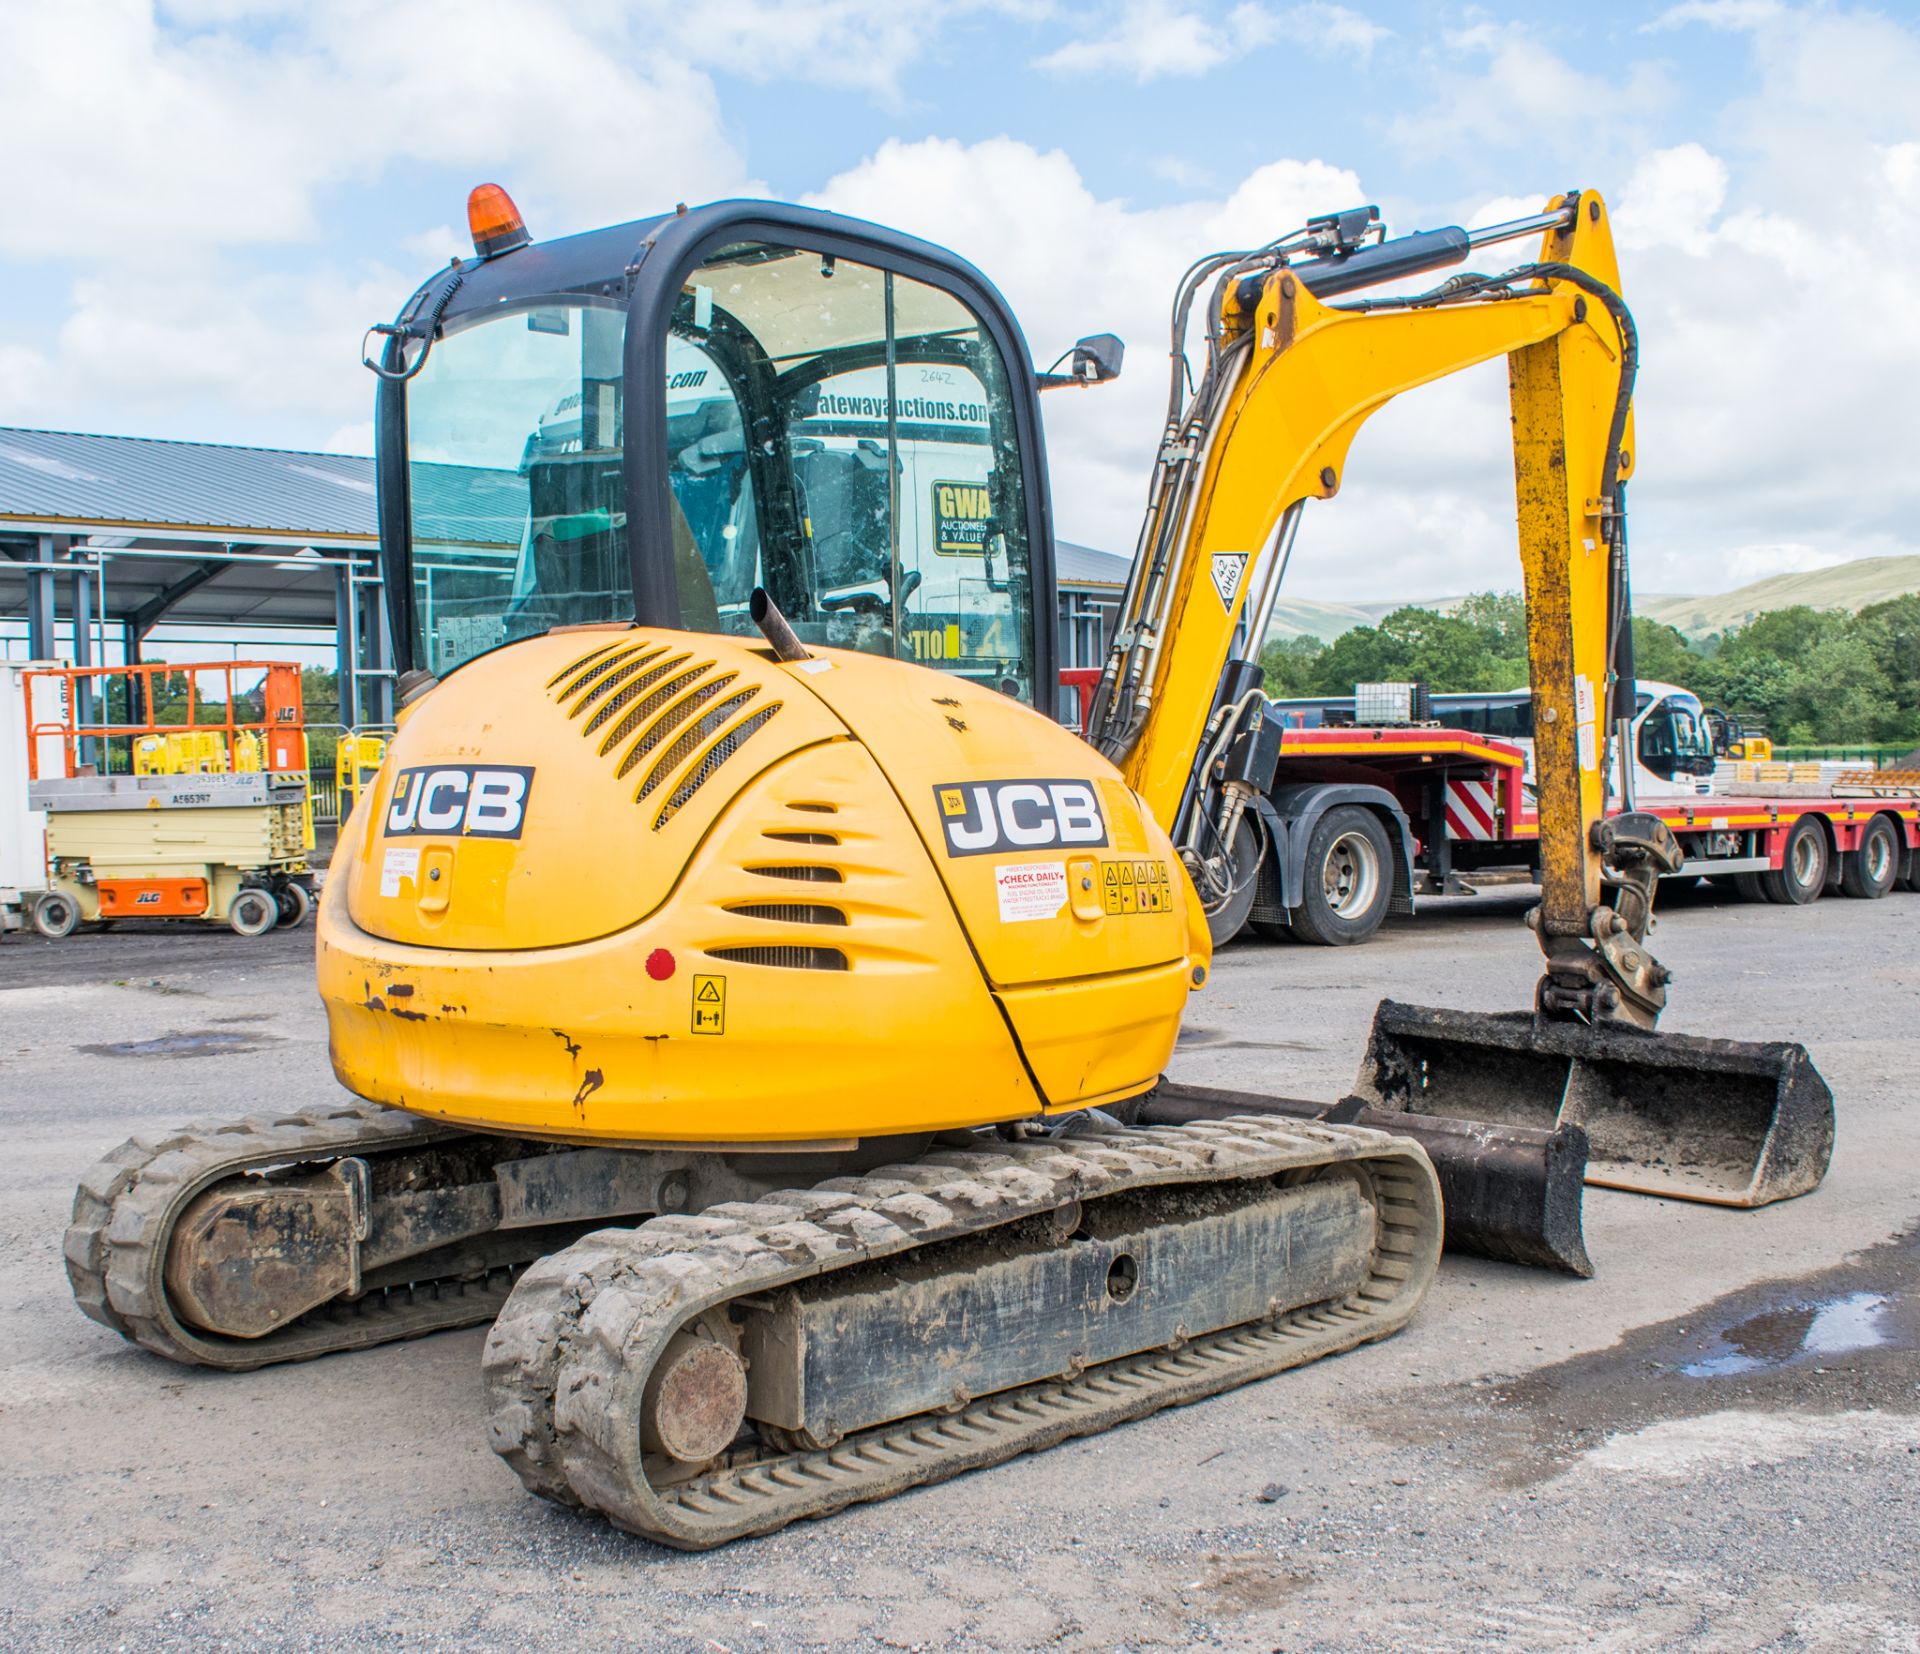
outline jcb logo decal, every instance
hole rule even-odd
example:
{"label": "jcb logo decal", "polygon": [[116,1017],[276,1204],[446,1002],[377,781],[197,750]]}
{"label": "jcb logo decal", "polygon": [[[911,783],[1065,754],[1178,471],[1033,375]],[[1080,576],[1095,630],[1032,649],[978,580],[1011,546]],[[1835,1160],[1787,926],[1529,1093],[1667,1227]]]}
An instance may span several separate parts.
{"label": "jcb logo decal", "polygon": [[527,766],[471,766],[449,765],[408,768],[399,772],[383,829],[387,836],[446,835],[514,839],[520,837],[534,770]]}
{"label": "jcb logo decal", "polygon": [[946,783],[933,789],[949,855],[957,856],[1063,847],[1106,846],[1110,840],[1095,787],[1085,780],[1040,780]]}

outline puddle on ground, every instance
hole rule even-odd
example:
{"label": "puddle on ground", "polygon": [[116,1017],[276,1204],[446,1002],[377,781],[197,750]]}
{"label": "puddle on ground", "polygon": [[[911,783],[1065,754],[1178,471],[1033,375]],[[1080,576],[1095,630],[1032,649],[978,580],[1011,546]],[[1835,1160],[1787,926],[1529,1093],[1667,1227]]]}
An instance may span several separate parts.
{"label": "puddle on ground", "polygon": [[1682,1365],[1678,1370],[1689,1378],[1707,1378],[1749,1373],[1801,1359],[1830,1356],[1876,1347],[1888,1341],[1883,1317],[1891,1302],[1885,1295],[1855,1291],[1823,1302],[1761,1313],[1726,1328],[1720,1336],[1726,1348]]}
{"label": "puddle on ground", "polygon": [[1517,1488],[1549,1477],[1606,1438],[1669,1420],[1693,1419],[1730,1410],[1832,1415],[1852,1410],[1910,1414],[1920,1411],[1920,1387],[1913,1381],[1920,1344],[1920,1233],[1918,1228],[1815,1275],[1755,1284],[1661,1323],[1632,1330],[1612,1347],[1509,1378],[1485,1377],[1421,1393],[1375,1413],[1375,1427],[1394,1437],[1439,1441],[1477,1435],[1498,1481]]}
{"label": "puddle on ground", "polygon": [[276,1041],[276,1036],[256,1032],[244,1034],[223,1030],[199,1030],[178,1032],[140,1041],[79,1045],[75,1049],[88,1055],[133,1058],[183,1058],[224,1055],[254,1051]]}

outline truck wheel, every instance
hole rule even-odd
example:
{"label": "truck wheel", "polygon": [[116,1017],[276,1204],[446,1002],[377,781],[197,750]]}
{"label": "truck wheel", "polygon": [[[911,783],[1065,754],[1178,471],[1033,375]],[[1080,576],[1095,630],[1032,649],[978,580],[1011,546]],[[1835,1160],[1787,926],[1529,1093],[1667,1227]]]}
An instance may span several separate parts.
{"label": "truck wheel", "polygon": [[1782,868],[1759,875],[1768,900],[1781,905],[1805,905],[1818,899],[1824,893],[1829,863],[1828,843],[1823,829],[1811,818],[1803,818],[1790,832],[1784,851]]}
{"label": "truck wheel", "polygon": [[1206,912],[1212,944],[1217,948],[1233,940],[1244,927],[1255,900],[1263,851],[1263,836],[1243,814],[1236,830],[1230,867],[1231,891],[1217,905]]}
{"label": "truck wheel", "polygon": [[248,886],[236,894],[228,910],[228,924],[238,935],[249,937],[258,936],[273,928],[279,918],[279,906],[272,891]]}
{"label": "truck wheel", "polygon": [[1920,893],[1920,850],[1910,850],[1904,853],[1902,887],[1907,892]]}
{"label": "truck wheel", "polygon": [[1378,930],[1386,915],[1392,888],[1390,849],[1386,831],[1372,811],[1356,806],[1342,806],[1323,815],[1308,839],[1302,905],[1292,910],[1293,928],[1301,940],[1327,945],[1350,945],[1367,940]]}
{"label": "truck wheel", "polygon": [[1891,823],[1883,816],[1876,816],[1864,827],[1856,851],[1842,856],[1842,890],[1847,896],[1859,899],[1880,899],[1892,889],[1899,876],[1901,854]]}
{"label": "truck wheel", "polygon": [[289,881],[276,889],[275,895],[277,906],[277,925],[286,928],[296,928],[305,922],[311,912],[312,902],[310,894],[304,886],[296,882]]}
{"label": "truck wheel", "polygon": [[1763,874],[1751,871],[1745,871],[1724,876],[1731,880],[1733,888],[1741,900],[1754,903],[1763,902],[1768,899],[1762,880]]}
{"label": "truck wheel", "polygon": [[42,937],[52,940],[64,939],[73,933],[79,919],[79,907],[72,897],[58,890],[50,890],[39,895],[32,905],[30,916],[33,928]]}

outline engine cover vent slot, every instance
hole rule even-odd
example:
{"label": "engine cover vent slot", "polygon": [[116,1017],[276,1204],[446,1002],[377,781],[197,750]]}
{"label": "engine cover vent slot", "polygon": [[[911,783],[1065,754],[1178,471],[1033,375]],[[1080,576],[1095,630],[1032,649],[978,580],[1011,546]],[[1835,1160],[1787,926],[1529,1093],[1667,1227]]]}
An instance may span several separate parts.
{"label": "engine cover vent slot", "polygon": [[[574,660],[562,668],[549,679],[546,686],[549,690],[614,650],[623,646],[620,642],[605,644]],[[558,698],[564,699],[564,692]]]}
{"label": "engine cover vent slot", "polygon": [[[727,672],[703,682],[697,682],[710,665],[702,663],[663,685],[647,698],[647,705],[665,707],[642,731],[623,757],[615,773],[623,778],[638,766],[647,755],[682,728],[698,709],[733,682],[738,674]],[[611,748],[613,737],[605,745]]]}
{"label": "engine cover vent slot", "polygon": [[840,842],[838,835],[830,833],[768,829],[763,831],[762,837],[772,840],[785,843],[837,846]]}
{"label": "engine cover vent slot", "polygon": [[805,903],[745,903],[727,905],[726,911],[736,915],[782,923],[844,926],[848,923],[846,915],[841,909],[821,904]]}
{"label": "engine cover vent slot", "polygon": [[[686,664],[688,655],[667,656],[663,650],[634,665],[646,664],[647,669],[625,679],[614,693],[605,699],[582,729],[582,736],[591,736],[611,719],[629,708],[668,675]],[[602,757],[640,722],[647,713],[643,711],[621,719],[619,726],[604,737],[600,750]],[[678,680],[681,688],[696,676],[697,671]],[[655,710],[665,702],[649,697],[649,705]]]}
{"label": "engine cover vent slot", "polygon": [[587,665],[586,669],[566,679],[554,692],[554,698],[560,705],[576,697],[582,697],[570,715],[577,716],[580,711],[614,672],[648,647],[645,643],[637,641],[614,649]]}
{"label": "engine cover vent slot", "polygon": [[787,807],[792,810],[811,813],[832,814],[838,813],[838,805],[826,802],[791,802]]}
{"label": "engine cover vent slot", "polygon": [[807,946],[741,946],[704,949],[709,957],[735,963],[788,969],[846,971],[849,967],[846,955],[838,949]]}
{"label": "engine cover vent slot", "polygon": [[[748,685],[741,691],[717,703],[688,723],[660,757],[639,788],[636,798],[644,798],[688,760],[701,744],[721,731],[731,717],[758,694],[758,686]],[[687,700],[688,711],[703,702],[715,691],[732,681],[730,677],[721,677]]]}
{"label": "engine cover vent slot", "polygon": [[590,707],[594,715],[581,731],[585,736],[601,725],[619,705],[624,705],[631,697],[629,691],[639,679],[653,676],[644,669],[658,661],[665,652],[661,646],[636,651],[593,680],[569,711],[570,718],[580,718]]}
{"label": "engine cover vent slot", "polygon": [[[628,707],[617,723],[603,738],[598,752],[604,757],[699,679],[707,669],[703,663],[683,672],[676,671],[688,658],[681,656],[661,663],[656,671],[646,674],[649,684],[636,683],[630,686],[638,698],[645,689],[644,697]],[[625,776],[647,748],[641,747],[624,758],[615,776]],[[676,719],[665,720],[660,735],[675,726]],[[657,680],[665,673],[678,674],[662,682]]]}
{"label": "engine cover vent slot", "polygon": [[840,870],[824,865],[766,865],[750,866],[744,869],[747,873],[760,877],[805,882],[830,883],[844,883],[844,875]]}
{"label": "engine cover vent slot", "polygon": [[[657,832],[738,748],[779,711],[782,703],[775,702],[757,711],[720,737],[705,754],[693,771],[677,785],[653,824]],[[750,687],[745,693],[731,698],[701,719],[699,733],[703,735],[720,724],[758,691]],[[670,753],[655,770],[656,777],[668,772],[681,761]],[[651,777],[639,796],[644,796],[653,783]],[[695,736],[695,731],[689,731],[682,741]]]}

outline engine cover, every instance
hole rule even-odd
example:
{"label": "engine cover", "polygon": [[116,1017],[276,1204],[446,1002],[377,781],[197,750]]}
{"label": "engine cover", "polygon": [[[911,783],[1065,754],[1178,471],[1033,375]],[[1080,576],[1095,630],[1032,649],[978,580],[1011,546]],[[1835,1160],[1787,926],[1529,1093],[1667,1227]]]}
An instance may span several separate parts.
{"label": "engine cover", "polygon": [[339,1078],[364,1097],[477,1125],[569,1138],[672,1142],[825,1141],[965,1125],[1116,1099],[1151,1086],[1170,1052],[1189,985],[1206,958],[1205,920],[1165,837],[1106,762],[1066,730],[992,691],[896,661],[836,651],[793,663],[729,637],[623,629],[564,633],[509,646],[469,663],[408,712],[374,789],[343,832],[320,912],[319,966]]}

